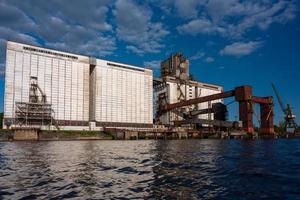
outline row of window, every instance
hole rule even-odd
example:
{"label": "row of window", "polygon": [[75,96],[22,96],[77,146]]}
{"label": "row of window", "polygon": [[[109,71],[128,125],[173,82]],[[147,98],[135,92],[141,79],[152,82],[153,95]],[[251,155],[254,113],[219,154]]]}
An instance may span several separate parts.
{"label": "row of window", "polygon": [[37,49],[32,47],[23,47],[24,50],[27,50],[37,52],[44,53],[57,56],[65,57],[74,59],[78,60],[78,57],[65,54],[59,53],[54,52],[41,49]]}

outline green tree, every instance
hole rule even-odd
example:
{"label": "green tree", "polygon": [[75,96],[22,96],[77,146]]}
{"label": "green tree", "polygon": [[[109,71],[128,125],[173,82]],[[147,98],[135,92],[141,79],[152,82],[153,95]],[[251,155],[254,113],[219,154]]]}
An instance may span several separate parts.
{"label": "green tree", "polygon": [[4,128],[3,127],[3,113],[0,113],[0,129]]}

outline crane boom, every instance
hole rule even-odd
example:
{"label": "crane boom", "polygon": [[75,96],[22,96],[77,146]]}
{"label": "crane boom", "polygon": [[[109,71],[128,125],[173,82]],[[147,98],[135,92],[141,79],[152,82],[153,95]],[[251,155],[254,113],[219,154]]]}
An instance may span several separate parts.
{"label": "crane boom", "polygon": [[287,115],[287,110],[284,105],[282,101],[281,97],[274,84],[272,82],[272,87],[274,92],[276,96],[280,106],[284,114]]}
{"label": "crane boom", "polygon": [[277,98],[279,103],[282,110],[285,115],[284,122],[284,127],[286,132],[295,133],[297,129],[298,126],[295,120],[296,116],[293,113],[291,108],[289,104],[288,103],[285,107],[282,101],[281,97],[274,84],[272,82],[272,87]]}

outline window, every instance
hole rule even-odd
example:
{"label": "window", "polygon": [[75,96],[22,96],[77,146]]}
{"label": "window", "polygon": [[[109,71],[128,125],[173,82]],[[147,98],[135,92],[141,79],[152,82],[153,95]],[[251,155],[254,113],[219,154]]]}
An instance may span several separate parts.
{"label": "window", "polygon": [[65,57],[78,60],[78,57],[65,54],[54,52],[46,50],[33,48],[34,47],[23,47],[24,50],[32,51],[42,53],[44,53],[57,56]]}

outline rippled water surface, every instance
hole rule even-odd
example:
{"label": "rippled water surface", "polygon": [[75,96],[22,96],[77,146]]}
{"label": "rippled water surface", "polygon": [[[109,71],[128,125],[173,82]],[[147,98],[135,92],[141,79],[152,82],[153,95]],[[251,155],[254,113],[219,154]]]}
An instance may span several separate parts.
{"label": "rippled water surface", "polygon": [[292,140],[258,140],[254,141],[238,140],[185,140],[163,141],[159,140],[123,141],[73,141],[39,142],[34,143],[26,142],[0,142],[0,199],[61,199],[65,198],[86,199],[300,199],[300,139]]}

